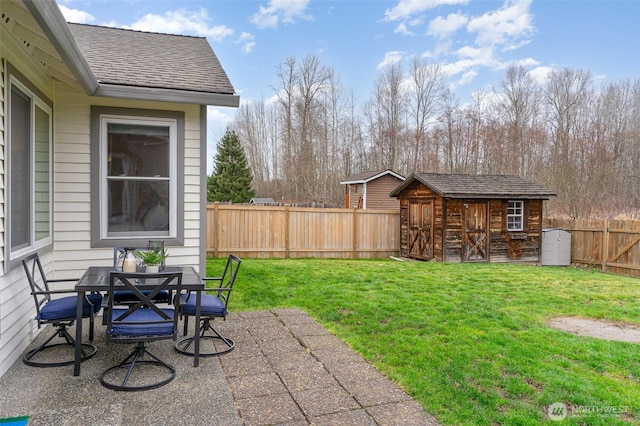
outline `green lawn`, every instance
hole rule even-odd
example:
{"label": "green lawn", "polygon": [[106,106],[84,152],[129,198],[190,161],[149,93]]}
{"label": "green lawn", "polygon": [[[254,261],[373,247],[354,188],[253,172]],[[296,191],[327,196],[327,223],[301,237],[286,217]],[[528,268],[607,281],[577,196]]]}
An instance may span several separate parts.
{"label": "green lawn", "polygon": [[[575,316],[629,322],[640,326],[640,287],[637,279],[572,268],[487,264],[452,264],[429,262],[401,262],[390,260],[284,260],[244,259],[230,303],[231,311],[300,307],[401,386],[443,424],[495,425],[560,424],[549,419],[546,407],[555,402],[570,404],[579,411],[568,416],[561,424],[598,425],[640,423],[640,345],[575,336],[546,326],[546,320],[559,316]],[[218,275],[225,264],[223,259],[209,259],[209,275]],[[617,410],[617,415],[605,414]]]}

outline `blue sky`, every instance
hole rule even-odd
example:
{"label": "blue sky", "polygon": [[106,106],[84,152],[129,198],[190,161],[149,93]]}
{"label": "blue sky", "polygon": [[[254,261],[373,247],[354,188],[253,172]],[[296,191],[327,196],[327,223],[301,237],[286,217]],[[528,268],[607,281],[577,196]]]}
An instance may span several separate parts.
{"label": "blue sky", "polygon": [[[368,100],[376,77],[381,67],[392,61],[405,62],[414,55],[441,64],[448,75],[448,82],[462,102],[469,101],[473,90],[496,86],[506,67],[512,64],[522,64],[541,81],[550,70],[566,67],[591,71],[595,81],[604,83],[640,79],[640,0],[357,0],[174,0],[57,0],[67,20],[75,22],[206,37],[227,72],[242,102],[260,102],[273,96],[276,79],[276,67],[290,57],[300,59],[310,54],[316,55],[322,64],[333,68],[345,88],[352,89],[361,104]],[[209,108],[210,145],[214,146],[223,134],[226,123],[234,117],[235,109]]]}

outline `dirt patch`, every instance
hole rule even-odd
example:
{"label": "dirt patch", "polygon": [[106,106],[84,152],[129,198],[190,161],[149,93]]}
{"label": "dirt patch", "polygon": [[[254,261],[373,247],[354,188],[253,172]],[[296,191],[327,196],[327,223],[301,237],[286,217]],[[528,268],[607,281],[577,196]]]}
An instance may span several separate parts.
{"label": "dirt patch", "polygon": [[636,343],[640,343],[640,327],[634,325],[597,320],[572,317],[563,317],[551,319],[548,323],[549,326],[571,333],[578,335],[598,338],[608,340],[612,340]]}

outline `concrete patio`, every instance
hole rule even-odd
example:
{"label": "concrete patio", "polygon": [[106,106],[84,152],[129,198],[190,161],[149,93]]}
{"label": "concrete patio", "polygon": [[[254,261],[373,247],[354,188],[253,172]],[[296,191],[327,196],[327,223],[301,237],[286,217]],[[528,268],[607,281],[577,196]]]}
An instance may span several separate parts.
{"label": "concrete patio", "polygon": [[[94,342],[99,348],[98,355],[83,363],[80,377],[73,377],[73,366],[54,368],[37,368],[26,366],[19,360],[0,380],[0,418],[30,415],[29,425],[156,425],[163,424],[186,425],[284,425],[291,426],[314,425],[391,425],[414,426],[438,425],[437,421],[422,409],[414,400],[362,358],[301,310],[295,309],[276,309],[272,311],[241,312],[230,315],[225,322],[216,321],[216,327],[236,341],[236,348],[226,355],[202,359],[198,368],[193,367],[192,358],[175,352],[171,341],[152,342],[150,350],[177,368],[176,379],[162,388],[142,392],[114,392],[100,385],[99,376],[106,368],[119,362],[131,350],[129,345],[105,345],[99,318],[96,322],[96,337]],[[35,340],[45,338],[52,330],[48,329]]]}

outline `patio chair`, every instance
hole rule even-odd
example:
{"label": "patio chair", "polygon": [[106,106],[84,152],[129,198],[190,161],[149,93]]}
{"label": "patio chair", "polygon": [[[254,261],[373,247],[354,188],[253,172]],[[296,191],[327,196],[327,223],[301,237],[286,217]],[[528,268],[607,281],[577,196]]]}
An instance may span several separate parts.
{"label": "patio chair", "polygon": [[[174,380],[176,370],[173,366],[163,361],[147,349],[147,342],[177,338],[178,321],[177,308],[180,298],[176,297],[172,308],[161,308],[154,302],[154,298],[160,291],[168,291],[169,287],[179,294],[182,284],[182,272],[160,272],[156,274],[117,272],[111,272],[109,280],[109,293],[113,293],[117,287],[122,286],[133,294],[137,301],[126,307],[114,308],[113,298],[109,298],[106,337],[106,343],[136,343],[134,350],[120,363],[105,370],[100,377],[101,384],[110,389],[120,391],[138,391],[158,388]],[[146,354],[151,359],[144,359]]]}
{"label": "patio chair", "polygon": [[[38,328],[46,324],[50,324],[57,329],[47,340],[36,348],[27,352],[23,356],[23,362],[27,365],[37,367],[54,367],[70,365],[74,363],[75,340],[69,333],[67,329],[72,326],[76,318],[77,295],[73,289],[50,289],[50,283],[75,282],[79,279],[47,279],[37,252],[25,258],[22,262],[36,307]],[[93,342],[94,317],[101,308],[102,296],[98,294],[88,294],[85,298],[83,308],[83,318],[90,318],[89,340]],[[70,358],[58,361],[50,361],[51,356],[44,355],[46,350],[49,355],[54,353],[49,349],[67,345],[70,349]],[[89,359],[95,355],[97,348],[94,344],[82,343],[81,361]],[[51,343],[55,337],[63,338],[65,343]],[[52,295],[56,295],[73,294],[65,297],[52,298]]]}
{"label": "patio chair", "polygon": [[[228,257],[223,273],[220,277],[203,277],[204,282],[213,281],[219,284],[216,288],[207,288],[205,292],[214,292],[215,294],[203,294],[201,301],[201,323],[195,333],[200,333],[200,341],[199,356],[206,357],[219,355],[232,351],[235,345],[233,340],[223,335],[211,325],[216,317],[225,320],[228,313],[228,304],[232,289],[242,260],[231,253]],[[196,315],[196,297],[192,294],[181,295],[182,300],[180,313],[184,318],[184,336],[188,331],[188,317]],[[176,350],[180,353],[188,355],[194,355],[193,342],[193,336],[178,341],[175,345]],[[214,346],[212,351],[203,350],[203,343],[208,340],[212,340]],[[216,347],[216,342],[219,343],[220,348]],[[213,334],[206,334],[209,330]]]}

